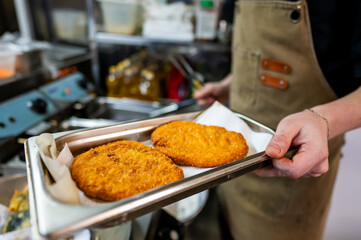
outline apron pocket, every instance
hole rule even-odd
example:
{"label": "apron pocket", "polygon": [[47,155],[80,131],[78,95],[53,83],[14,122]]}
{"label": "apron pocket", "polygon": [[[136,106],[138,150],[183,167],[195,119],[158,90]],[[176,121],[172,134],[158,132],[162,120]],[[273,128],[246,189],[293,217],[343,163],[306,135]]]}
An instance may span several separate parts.
{"label": "apron pocket", "polygon": [[233,74],[234,81],[232,81],[232,91],[236,91],[236,94],[242,97],[246,104],[250,104],[254,105],[256,101],[257,95],[258,82],[258,78],[260,66],[260,61],[261,57],[259,53],[258,53],[243,49],[241,49],[236,45],[233,51],[233,59],[238,59],[233,66],[233,71],[232,76]]}

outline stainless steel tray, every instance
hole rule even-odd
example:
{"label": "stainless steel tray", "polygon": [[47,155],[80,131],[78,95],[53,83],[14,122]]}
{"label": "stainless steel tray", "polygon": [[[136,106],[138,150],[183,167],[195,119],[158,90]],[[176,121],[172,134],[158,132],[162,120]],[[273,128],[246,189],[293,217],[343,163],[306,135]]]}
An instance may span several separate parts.
{"label": "stainless steel tray", "polygon": [[125,98],[97,97],[90,100],[83,105],[79,104],[76,106],[89,118],[108,119],[115,120],[119,123],[131,120],[142,120],[155,117],[169,113],[172,113],[181,109],[194,105],[194,108],[198,107],[198,111],[200,109],[195,103],[195,99],[189,99],[178,102],[171,101],[166,99],[162,99],[158,102],[153,102],[131,99]]}
{"label": "stainless steel tray", "polygon": [[[211,188],[264,165],[270,159],[262,151],[253,155],[219,167],[213,168],[209,170],[162,187],[145,192],[122,200],[94,206],[70,205],[54,200],[49,194],[44,183],[44,174],[46,170],[43,165],[35,141],[35,136],[26,141],[25,146],[27,165],[32,224],[41,236],[49,238],[58,237],[84,228],[113,226],[135,218],[196,193]],[[62,149],[66,142],[75,156],[76,155],[93,147],[116,140],[131,140],[142,141],[149,140],[151,132],[159,125],[176,120],[193,120],[200,112],[190,113],[140,121],[74,132],[56,133],[54,135],[58,149]],[[238,117],[242,119],[255,131],[268,133],[274,136],[274,131],[267,127],[243,115],[237,114]]]}
{"label": "stainless steel tray", "polygon": [[[0,191],[1,195],[0,196],[0,204],[7,206],[9,205],[11,199],[14,194],[15,190],[22,191],[26,190],[27,188],[27,182],[26,175],[24,174],[16,174],[16,175],[5,177],[0,177]],[[0,234],[1,236],[1,231]]]}

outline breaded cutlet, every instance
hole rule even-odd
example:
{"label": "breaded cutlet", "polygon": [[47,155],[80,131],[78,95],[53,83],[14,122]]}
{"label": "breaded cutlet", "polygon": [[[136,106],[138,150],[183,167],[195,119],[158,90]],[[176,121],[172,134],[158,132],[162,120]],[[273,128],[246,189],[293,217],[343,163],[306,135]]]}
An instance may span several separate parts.
{"label": "breaded cutlet", "polygon": [[182,169],[175,164],[164,154],[138,142],[132,141],[117,141],[93,148],[77,156],[71,168],[71,174],[78,187],[88,196],[108,201],[112,201],[122,199],[184,178]]}
{"label": "breaded cutlet", "polygon": [[187,121],[174,121],[160,126],[152,133],[151,138],[154,148],[168,156],[177,164],[182,165],[187,165],[199,167],[216,167],[242,158],[246,156],[248,151],[248,146],[242,134],[232,131],[227,131],[225,128],[216,126],[207,126],[205,125]]}

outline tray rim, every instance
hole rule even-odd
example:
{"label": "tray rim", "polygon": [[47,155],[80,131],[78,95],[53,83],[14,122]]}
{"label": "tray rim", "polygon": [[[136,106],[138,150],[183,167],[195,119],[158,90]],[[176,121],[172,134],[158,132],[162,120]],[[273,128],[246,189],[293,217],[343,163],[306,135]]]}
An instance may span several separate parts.
{"label": "tray rim", "polygon": [[[35,137],[31,137],[25,143],[25,152],[27,163],[30,208],[32,212],[31,217],[32,225],[35,233],[47,238],[56,238],[86,228],[97,226],[107,227],[131,220],[161,207],[182,199],[186,197],[218,185],[259,167],[270,159],[262,152],[258,153],[222,166],[214,168],[209,170],[167,185],[122,200],[94,206],[74,205],[59,202],[51,197],[47,190],[43,180],[44,174],[41,164],[41,160],[35,142]],[[52,134],[56,140],[63,139],[71,135],[75,135],[79,132],[89,131],[110,130],[122,126],[129,126],[154,122],[168,122],[174,120],[181,120],[182,117],[196,117],[201,112],[190,112],[192,113],[180,114],[170,116],[117,124],[103,127],[79,130],[56,133]],[[259,127],[269,134],[275,135],[273,130],[254,120],[239,113],[234,113],[239,117],[246,121]],[[58,214],[63,215],[62,221],[55,221],[51,218],[51,214]],[[74,216],[74,214],[68,214],[75,212],[81,216]]]}

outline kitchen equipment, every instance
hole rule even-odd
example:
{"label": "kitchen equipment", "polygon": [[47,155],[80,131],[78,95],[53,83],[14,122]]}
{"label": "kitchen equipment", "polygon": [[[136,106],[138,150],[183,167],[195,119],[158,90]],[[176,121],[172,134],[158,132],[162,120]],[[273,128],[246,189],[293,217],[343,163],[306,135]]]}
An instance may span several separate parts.
{"label": "kitchen equipment", "polygon": [[87,30],[86,26],[87,22],[86,17],[87,17],[85,12],[80,10],[70,9],[54,9],[53,15],[54,19],[55,30],[57,35],[60,39],[75,40],[85,40],[87,37]]}
{"label": "kitchen equipment", "polygon": [[140,28],[141,22],[142,17],[141,16],[142,11],[141,6],[139,0],[97,0],[100,4],[102,12],[104,24],[104,28],[106,32],[112,33],[125,34],[131,35],[136,33],[136,31]]}
{"label": "kitchen equipment", "polygon": [[[16,191],[21,192],[27,192],[27,179],[26,174],[22,174],[18,174],[6,177],[0,178],[0,209],[0,239],[14,240],[17,239],[29,239],[27,238],[30,234],[30,230],[28,227],[16,230],[10,230],[15,226],[19,227],[20,223],[29,223],[29,217],[26,218],[27,214],[21,215],[23,214],[17,215],[18,216],[23,215],[19,218],[14,218],[17,220],[12,219],[11,223],[11,227],[7,228],[8,232],[3,234],[3,231],[6,227],[6,223],[10,218],[13,214],[9,210],[9,206],[10,202]],[[26,200],[22,199],[21,201],[23,206],[26,206],[27,198]]]}
{"label": "kitchen equipment", "polygon": [[153,40],[151,39],[158,40],[178,42],[189,43],[194,40],[194,26],[193,22],[194,18],[194,13],[193,6],[182,1],[175,1],[167,3],[158,1],[150,0],[143,0],[142,4],[144,8],[145,15],[142,30],[142,34],[146,39]]}
{"label": "kitchen equipment", "polygon": [[220,15],[221,0],[197,0],[196,3],[196,34],[196,38],[202,40],[213,40],[216,38],[218,23],[219,13]]}
{"label": "kitchen equipment", "polygon": [[0,204],[7,206],[9,205],[11,197],[12,197],[15,191],[15,190],[22,191],[27,189],[27,179],[26,174],[17,174],[12,176],[1,178],[0,179],[0,193],[1,191],[0,200]]}
{"label": "kitchen equipment", "polygon": [[190,100],[177,103],[166,100],[159,102],[149,102],[123,98],[117,98],[97,97],[91,93],[88,87],[88,83],[84,75],[79,72],[76,72],[18,96],[9,99],[0,103],[0,162],[6,162],[17,153],[22,152],[23,145],[18,143],[18,139],[38,135],[44,132],[52,132],[89,127],[96,127],[113,124],[121,122],[138,120],[157,116],[181,110],[192,105],[195,100]]}
{"label": "kitchen equipment", "polygon": [[6,162],[14,155],[22,151],[23,145],[18,143],[17,139],[25,135],[27,131],[35,131],[36,133],[49,130],[52,126],[47,120],[57,114],[57,110],[53,102],[36,89],[1,103],[0,106],[0,153],[0,162]]}
{"label": "kitchen equipment", "polygon": [[144,101],[134,99],[124,98],[97,97],[90,99],[83,104],[80,103],[75,106],[79,112],[75,114],[81,118],[88,118],[91,122],[92,120],[97,121],[100,119],[104,119],[114,122],[112,123],[138,120],[160,116],[161,115],[173,113],[180,110],[191,106],[195,104],[195,99],[189,99],[179,102],[175,102],[164,99],[158,102]]}
{"label": "kitchen equipment", "polygon": [[17,55],[16,58],[16,72],[22,73],[34,71],[35,70],[39,70],[42,66],[43,68],[44,55],[44,51],[50,49],[50,44],[46,42],[35,41],[31,41],[19,38],[12,41],[20,51]]}
{"label": "kitchen equipment", "polygon": [[50,44],[46,42],[38,41],[27,39],[21,38],[14,34],[6,33],[0,39],[0,67],[2,66],[1,61],[5,60],[1,56],[6,57],[6,60],[10,65],[6,68],[14,73],[23,73],[30,72],[35,70],[39,70],[43,65],[43,51],[50,48]]}
{"label": "kitchen equipment", "polygon": [[0,79],[10,77],[15,74],[15,70],[16,56],[19,52],[15,45],[11,44],[0,44]]}
{"label": "kitchen equipment", "polygon": [[170,55],[169,58],[171,62],[175,67],[186,79],[189,86],[190,91],[189,96],[193,96],[194,91],[199,88],[204,84],[205,79],[204,75],[200,73],[193,70],[193,69],[183,56],[184,55],[178,54],[174,55]]}
{"label": "kitchen equipment", "polygon": [[[121,99],[101,97],[96,97],[91,91],[91,84],[81,72],[75,72],[46,84],[42,79],[37,79],[16,81],[10,85],[0,85],[0,90],[8,95],[0,104],[0,155],[0,159],[3,163],[0,167],[0,173],[7,176],[20,172],[24,172],[25,162],[23,142],[29,137],[38,135],[44,132],[59,132],[64,130],[101,127],[118,124],[120,122],[126,122],[168,114],[201,110],[198,106],[192,104],[193,100],[177,103],[167,100],[159,102],[148,102],[129,99]],[[179,229],[172,229],[172,231],[179,231],[179,237],[182,233],[181,230],[193,225],[187,220],[186,224],[173,219],[172,225],[168,222],[156,222],[157,218],[152,217],[154,212],[147,214],[132,220],[132,236],[134,240],[155,239],[148,236],[149,232],[155,233],[154,237],[158,236],[156,231],[173,227],[179,225]],[[99,228],[92,227],[92,235],[99,233]],[[13,163],[22,163],[22,168],[16,165],[16,170]],[[31,91],[26,83],[32,82]],[[21,96],[18,91],[25,91]],[[13,90],[15,95],[8,94]],[[154,225],[160,227],[153,230]],[[77,61],[75,57],[71,62]],[[158,109],[163,111],[155,113]],[[196,217],[197,212],[191,216]],[[58,217],[63,217],[62,212]],[[168,214],[162,210],[164,215]]]}
{"label": "kitchen equipment", "polygon": [[[64,204],[53,199],[48,193],[44,184],[44,171],[47,171],[43,167],[35,141],[35,137],[31,137],[25,144],[27,163],[28,161],[28,176],[31,210],[33,218],[32,222],[38,231],[40,235],[48,237],[56,237],[84,228],[95,226],[109,227],[132,219],[196,193],[215,186],[266,164],[271,159],[262,152],[253,155],[219,167],[214,168],[198,174],[159,188],[148,191],[126,199],[90,207],[91,206],[83,206]],[[200,113],[198,112],[184,114],[152,119],[74,132],[57,133],[53,135],[56,139],[57,148],[60,149],[67,143],[74,155],[78,154],[92,147],[112,141],[122,139],[142,141],[149,140],[151,132],[158,126],[167,122],[178,120],[192,120]],[[275,134],[272,130],[243,115],[237,114],[238,117],[242,119],[255,131]],[[58,221],[53,214],[61,216],[62,221]]]}
{"label": "kitchen equipment", "polygon": [[17,55],[16,58],[16,71],[19,72],[26,72],[38,69],[38,68],[42,67],[43,61],[43,50],[39,49],[32,49]]}
{"label": "kitchen equipment", "polygon": [[186,107],[196,104],[196,99],[191,98],[193,99],[188,99],[177,102],[172,102],[168,104],[169,105],[156,109],[152,110],[149,114],[150,117],[154,117],[159,116],[166,114],[172,113],[180,110]]}

